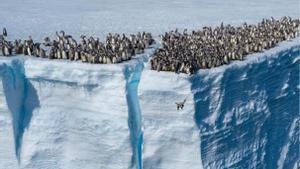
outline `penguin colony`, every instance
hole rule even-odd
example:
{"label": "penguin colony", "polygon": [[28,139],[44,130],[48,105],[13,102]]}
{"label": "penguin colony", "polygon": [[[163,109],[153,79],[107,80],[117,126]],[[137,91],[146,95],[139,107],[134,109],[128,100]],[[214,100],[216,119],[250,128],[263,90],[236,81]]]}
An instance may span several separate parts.
{"label": "penguin colony", "polygon": [[[226,64],[233,60],[242,60],[246,55],[274,47],[279,42],[292,39],[298,36],[300,31],[300,20],[291,18],[286,16],[278,20],[272,19],[264,19],[256,25],[249,25],[245,22],[242,26],[236,27],[222,24],[215,28],[209,27],[205,27],[201,30],[193,31],[190,33],[185,29],[182,34],[178,30],[167,32],[161,36],[162,40],[162,47],[156,50],[151,59],[151,69],[159,71],[168,71],[180,73],[194,74],[197,70],[211,68]],[[52,59],[66,59],[91,63],[112,64],[123,62],[131,59],[133,55],[141,54],[155,42],[150,33],[140,33],[128,36],[117,34],[108,34],[105,42],[100,42],[99,38],[81,36],[79,43],[70,35],[66,35],[64,31],[56,32],[56,39],[52,40],[47,36],[42,43],[35,43],[30,36],[25,40],[16,40],[13,42],[7,40],[7,32],[4,27],[3,33],[0,37],[0,56],[10,56],[19,54]]]}
{"label": "penguin colony", "polygon": [[86,62],[95,64],[99,63],[104,64],[112,64],[119,63],[125,61],[130,60],[133,55],[139,54],[143,53],[145,49],[150,47],[155,42],[152,37],[151,33],[139,33],[136,35],[131,35],[127,38],[125,35],[113,34],[109,33],[106,38],[106,43],[100,42],[99,38],[90,37],[88,38],[82,35],[79,44],[71,35],[66,35],[64,31],[56,32],[56,39],[52,40],[47,36],[42,43],[35,43],[29,35],[29,38],[23,41],[19,39],[13,42],[6,40],[7,32],[5,28],[3,30],[3,35],[0,35],[0,55],[7,56],[22,54],[25,55],[53,59],[67,59],[76,61],[81,60],[82,62]]}
{"label": "penguin colony", "polygon": [[190,35],[185,28],[182,34],[177,30],[168,32],[161,36],[162,40],[162,48],[156,50],[151,60],[151,69],[159,71],[170,71],[178,73],[194,74],[197,70],[211,68],[226,64],[233,60],[242,60],[246,55],[257,52],[261,52],[265,49],[273,48],[278,43],[285,40],[289,40],[299,35],[300,29],[300,23],[299,19],[292,19],[289,17],[284,17],[279,20],[275,20],[274,18],[268,19],[264,19],[256,25],[249,25],[245,22],[242,26],[236,27],[229,25],[224,26],[223,23],[214,29],[210,27],[205,27],[201,30],[193,31]]}

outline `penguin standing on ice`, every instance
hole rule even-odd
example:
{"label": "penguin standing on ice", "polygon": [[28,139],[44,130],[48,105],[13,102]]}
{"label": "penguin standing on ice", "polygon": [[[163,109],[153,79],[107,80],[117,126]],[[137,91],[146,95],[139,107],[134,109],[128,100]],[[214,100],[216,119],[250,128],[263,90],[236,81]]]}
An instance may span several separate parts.
{"label": "penguin standing on ice", "polygon": [[3,36],[6,37],[7,37],[7,32],[6,28],[3,28]]}
{"label": "penguin standing on ice", "polygon": [[12,48],[10,43],[7,42],[3,44],[2,48],[2,52],[3,56],[11,56],[12,54]]}

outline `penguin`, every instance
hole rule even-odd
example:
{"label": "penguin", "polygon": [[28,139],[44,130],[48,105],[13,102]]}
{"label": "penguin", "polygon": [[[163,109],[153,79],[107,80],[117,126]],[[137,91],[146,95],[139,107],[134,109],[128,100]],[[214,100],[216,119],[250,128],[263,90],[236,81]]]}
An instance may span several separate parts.
{"label": "penguin", "polygon": [[117,59],[114,55],[112,58],[112,63],[115,64],[117,63]]}
{"label": "penguin", "polygon": [[162,67],[161,63],[158,63],[156,67],[156,69],[159,73],[161,71],[161,67]]}
{"label": "penguin", "polygon": [[128,55],[126,51],[123,51],[122,54],[121,58],[123,62],[124,61],[128,60]]}
{"label": "penguin", "polygon": [[81,54],[79,50],[80,49],[76,49],[75,51],[74,60],[77,61],[81,59]]}
{"label": "penguin", "polygon": [[85,52],[81,52],[80,57],[81,55],[81,61],[84,63],[88,62],[87,56]]}
{"label": "penguin", "polygon": [[55,53],[55,48],[52,46],[50,49],[48,54],[46,54],[49,60],[50,59],[55,59],[55,55],[56,51]]}
{"label": "penguin", "polygon": [[175,102],[176,106],[177,106],[177,110],[182,110],[184,107],[184,105],[186,101],[186,99],[185,99],[181,102]]}
{"label": "penguin", "polygon": [[1,52],[2,56],[6,56],[5,47],[4,43],[3,45],[0,46],[1,48]]}
{"label": "penguin", "polygon": [[62,50],[61,49],[57,49],[56,54],[56,58],[58,59],[62,59]]}
{"label": "penguin", "polygon": [[182,64],[181,62],[181,65],[179,69],[179,72],[184,72],[185,65],[184,61]]}
{"label": "penguin", "polygon": [[6,37],[7,37],[7,32],[6,28],[3,28],[3,36]]}
{"label": "penguin", "polygon": [[224,63],[226,64],[230,63],[229,62],[227,54],[225,57],[224,55]]}
{"label": "penguin", "polygon": [[27,50],[27,48],[26,43],[25,43],[22,48],[22,54],[26,55],[24,56],[28,55]]}
{"label": "penguin", "polygon": [[74,59],[75,61],[75,52],[74,48],[71,47],[69,50],[68,55],[69,60],[73,61]]}
{"label": "penguin", "polygon": [[112,61],[110,57],[107,57],[106,60],[106,64],[112,64]]}
{"label": "penguin", "polygon": [[48,37],[44,38],[44,40],[43,45],[47,47],[51,46],[51,41],[49,37]]}
{"label": "penguin", "polygon": [[29,56],[33,56],[33,47],[32,49],[31,45],[28,45],[26,48],[26,52]]}
{"label": "penguin", "polygon": [[4,46],[0,44],[0,56],[4,56],[3,50],[4,52]]}
{"label": "penguin", "polygon": [[15,51],[15,54],[22,54],[23,44],[22,45],[21,40],[15,40],[14,42],[14,46],[13,47]]}
{"label": "penguin", "polygon": [[1,55],[4,56],[5,56],[5,46],[3,45],[0,46],[1,48]]}
{"label": "penguin", "polygon": [[39,45],[41,44],[37,43],[35,44],[34,45],[33,52],[33,56],[40,57],[40,49]]}
{"label": "penguin", "polygon": [[4,44],[4,51],[3,52],[4,56],[11,56],[12,54],[12,49],[10,45],[8,44]]}
{"label": "penguin", "polygon": [[99,59],[99,63],[101,63],[102,65],[103,61],[103,58],[100,54]]}
{"label": "penguin", "polygon": [[67,60],[68,58],[68,52],[66,50],[62,49],[61,51],[61,55],[62,59]]}
{"label": "penguin", "polygon": [[103,64],[107,64],[107,56],[104,55],[102,58],[102,62]]}

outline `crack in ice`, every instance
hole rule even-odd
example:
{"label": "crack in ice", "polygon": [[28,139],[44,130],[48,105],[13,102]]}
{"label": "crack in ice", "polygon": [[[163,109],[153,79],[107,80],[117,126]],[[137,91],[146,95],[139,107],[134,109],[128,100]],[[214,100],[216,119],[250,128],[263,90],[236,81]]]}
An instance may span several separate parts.
{"label": "crack in ice", "polygon": [[7,105],[11,113],[12,119],[14,137],[15,145],[15,150],[16,158],[20,164],[20,158],[22,145],[22,141],[24,132],[29,126],[32,117],[32,113],[34,109],[40,106],[37,93],[33,86],[25,76],[24,63],[20,60],[16,59],[12,60],[11,64],[4,64],[0,68],[0,73],[1,71],[0,77],[2,77],[3,88],[5,95]]}

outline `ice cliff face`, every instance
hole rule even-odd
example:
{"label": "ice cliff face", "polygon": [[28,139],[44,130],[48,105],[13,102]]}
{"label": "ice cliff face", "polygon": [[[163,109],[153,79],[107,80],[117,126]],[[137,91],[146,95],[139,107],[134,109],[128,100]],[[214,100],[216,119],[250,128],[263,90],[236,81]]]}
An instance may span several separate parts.
{"label": "ice cliff face", "polygon": [[248,58],[244,63],[238,63],[212,71],[204,71],[191,79],[193,94],[194,92],[195,110],[195,119],[200,131],[202,160],[205,168],[266,168],[270,169],[279,168],[296,168],[296,163],[299,159],[299,77],[299,53],[300,51],[299,44],[288,48],[268,53],[261,57]]}
{"label": "ice cliff face", "polygon": [[[250,56],[244,61],[209,70],[202,70],[196,75],[191,77],[186,75],[151,71],[147,62],[152,50],[127,63],[116,65],[93,65],[60,61],[52,61],[20,57],[0,58],[0,168],[13,169],[36,169],[43,168],[56,169],[107,168],[111,169],[134,168],[140,169],[201,168],[282,168],[287,169],[296,168],[299,160],[299,79],[299,57],[300,47],[296,39],[295,41],[281,44],[280,46],[267,52]],[[175,102],[187,99],[184,109],[177,112]]]}
{"label": "ice cliff face", "polygon": [[[119,168],[124,165],[123,161],[129,161],[130,157],[130,145],[128,144],[127,103],[125,97],[125,83],[119,83],[124,81],[122,68],[115,67],[110,69],[103,68],[101,69],[93,68],[77,70],[73,66],[63,65],[58,63],[52,64],[41,61],[26,60],[23,65],[16,58],[12,63],[8,63],[6,72],[2,76],[3,89],[8,107],[11,114],[13,126],[16,154],[20,161],[21,168],[94,168],[98,167],[113,168]],[[30,104],[23,101],[27,91],[26,83],[26,79],[34,89],[36,98],[30,96],[30,99],[35,99],[38,106],[29,114],[23,114],[22,108]],[[26,73],[19,70],[21,66],[25,67]],[[30,126],[28,130],[24,133],[24,126]],[[101,163],[96,164],[95,161],[103,161],[102,166]],[[23,120],[28,117],[29,122]],[[108,107],[114,106],[113,110]],[[19,63],[15,66],[14,62]],[[101,80],[101,84],[97,83]],[[22,150],[18,148],[22,146]]]}

